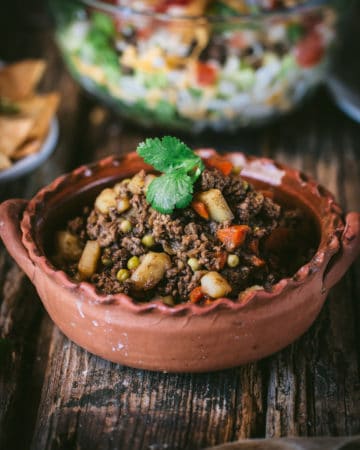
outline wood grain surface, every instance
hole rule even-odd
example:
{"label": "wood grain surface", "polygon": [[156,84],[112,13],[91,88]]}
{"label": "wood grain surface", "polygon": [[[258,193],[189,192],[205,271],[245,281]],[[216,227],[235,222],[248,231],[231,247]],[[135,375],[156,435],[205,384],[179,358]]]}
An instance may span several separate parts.
{"label": "wood grain surface", "polygon": [[[71,342],[52,324],[30,282],[1,246],[0,251],[0,449],[71,449],[84,450],[129,449],[133,450],[200,449],[244,438],[295,436],[350,436],[360,432],[360,261],[356,262],[338,285],[333,288],[319,317],[307,333],[290,347],[262,361],[230,370],[205,374],[172,374],[141,371],[110,363],[88,353]],[[55,152],[40,169],[24,179],[1,187],[0,200],[12,197],[28,198],[58,175],[83,163],[99,159],[110,154],[123,154],[134,149],[143,138],[164,132],[142,130],[121,121],[83,93],[67,73],[52,38],[51,26],[42,1],[36,0],[26,9],[25,2],[15,1],[11,15],[17,20],[15,29],[4,17],[0,20],[0,58],[10,61],[28,57],[42,57],[48,61],[48,69],[41,87],[44,91],[56,88],[61,92],[62,99],[58,115],[62,132]],[[257,155],[265,155],[300,169],[313,176],[336,195],[344,210],[360,210],[360,127],[337,110],[323,88],[300,110],[279,122],[260,129],[242,131],[230,136],[210,134],[195,137],[181,136],[192,147],[214,146],[220,151],[238,150]]]}

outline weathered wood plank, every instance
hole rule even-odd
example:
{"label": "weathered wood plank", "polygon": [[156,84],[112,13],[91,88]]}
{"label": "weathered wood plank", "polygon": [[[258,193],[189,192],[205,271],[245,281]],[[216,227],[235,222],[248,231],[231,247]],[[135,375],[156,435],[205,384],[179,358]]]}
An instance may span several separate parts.
{"label": "weathered wood plank", "polygon": [[[18,267],[5,256],[5,251],[1,248],[1,259],[6,262],[1,267],[0,328],[1,347],[0,354],[4,360],[0,367],[0,448],[27,448],[31,438],[44,375],[46,350],[49,344],[49,328],[54,327],[44,314],[41,304],[32,286]],[[41,29],[25,35],[27,40],[17,54],[21,57],[45,57],[48,62],[48,68],[41,86],[42,90],[59,89],[63,98],[58,113],[61,129],[67,129],[66,134],[61,133],[55,154],[40,168],[28,176],[7,185],[5,189],[1,189],[0,200],[13,197],[30,197],[40,188],[72,165],[73,142],[76,141],[78,132],[76,122],[82,106],[80,90],[65,71],[51,37],[51,32]],[[17,424],[20,422],[24,423],[23,430],[19,434]],[[23,398],[27,399],[25,408],[23,404]],[[26,38],[20,34],[21,41]]]}
{"label": "weathered wood plank", "polygon": [[[185,375],[154,373],[122,367],[97,358],[68,341],[56,328],[52,337],[49,361],[32,448],[67,448],[75,445],[79,448],[97,448],[101,449],[120,448],[142,449],[149,448],[194,449],[235,439],[240,436],[263,435],[262,421],[257,416],[262,413],[262,393],[257,382],[258,368],[252,365],[239,369],[209,374]],[[256,404],[252,398],[253,392]]]}
{"label": "weathered wood plank", "polygon": [[[353,270],[332,290],[321,314],[307,334],[293,346],[271,359],[267,411],[267,435],[276,437],[288,435],[343,435],[359,432],[360,402],[358,385],[360,380],[358,361],[358,346],[356,342],[358,309],[354,308],[353,298],[355,291]],[[281,159],[313,176],[322,184],[331,190],[344,208],[360,209],[360,201],[355,189],[359,182],[359,163],[357,157],[359,148],[347,143],[352,124],[340,117],[337,128],[328,128],[321,135],[317,129],[303,142],[306,153],[302,150],[280,152]]]}
{"label": "weathered wood plank", "polygon": [[[19,408],[22,402],[21,396],[26,393],[26,376],[27,366],[32,367],[34,355],[34,339],[36,339],[36,331],[42,312],[41,308],[34,290],[22,271],[14,263],[9,265],[1,285],[0,324],[0,448],[11,447],[10,443],[19,439],[25,444],[29,431],[25,423],[23,433],[19,434],[13,425],[15,421],[27,418],[27,411]],[[28,411],[32,409],[33,405],[28,400],[27,405]],[[5,252],[2,250],[1,260]]]}

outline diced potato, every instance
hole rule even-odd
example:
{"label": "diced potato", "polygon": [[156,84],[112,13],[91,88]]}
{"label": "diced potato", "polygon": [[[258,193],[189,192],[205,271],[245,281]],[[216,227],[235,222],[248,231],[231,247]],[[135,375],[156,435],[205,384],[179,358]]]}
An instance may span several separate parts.
{"label": "diced potato", "polygon": [[137,174],[132,177],[127,186],[128,190],[133,194],[140,194],[142,191],[144,187],[145,183],[144,177],[139,174]]}
{"label": "diced potato", "polygon": [[234,216],[224,197],[219,189],[212,189],[200,193],[196,196],[196,200],[202,201],[206,206],[210,216],[212,220],[219,222],[223,222],[233,220]]}
{"label": "diced potato", "polygon": [[91,241],[87,241],[78,264],[78,271],[81,279],[86,279],[91,277],[96,271],[101,252],[100,246],[97,241]]}
{"label": "diced potato", "polygon": [[231,287],[225,278],[221,276],[218,272],[212,271],[204,275],[201,279],[201,287],[203,292],[213,298],[218,298],[223,297],[230,293],[232,289]]}
{"label": "diced potato", "polygon": [[121,181],[122,182],[116,183],[113,187],[113,189],[117,195],[124,193],[126,191],[126,187],[129,182],[130,182],[130,178],[126,178]]}
{"label": "diced potato", "polygon": [[95,207],[100,213],[104,214],[108,214],[110,208],[114,208],[118,205],[117,204],[116,194],[114,190],[110,188],[106,188],[98,195],[95,201]]}
{"label": "diced potato", "polygon": [[152,174],[148,174],[147,176],[146,174],[144,188],[145,194],[150,184],[156,177],[156,176]]}
{"label": "diced potato", "polygon": [[65,231],[57,231],[55,241],[56,252],[59,257],[64,259],[68,261],[78,261],[82,253],[82,247],[77,236],[69,232],[64,230]]}
{"label": "diced potato", "polygon": [[132,280],[136,289],[141,290],[147,290],[151,289],[157,285],[163,277],[165,273],[165,271],[171,267],[171,261],[169,256],[165,253],[148,252],[150,253],[145,254],[140,264],[131,276],[131,280]]}
{"label": "diced potato", "polygon": [[124,212],[130,208],[130,202],[128,198],[126,197],[122,197],[124,198],[120,198],[117,203],[117,211],[120,213]]}

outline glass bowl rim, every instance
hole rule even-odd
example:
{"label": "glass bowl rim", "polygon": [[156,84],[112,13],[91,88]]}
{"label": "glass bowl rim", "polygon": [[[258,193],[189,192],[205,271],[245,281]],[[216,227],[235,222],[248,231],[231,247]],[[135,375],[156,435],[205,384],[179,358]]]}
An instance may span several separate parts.
{"label": "glass bowl rim", "polygon": [[215,15],[197,15],[192,16],[180,15],[175,15],[164,13],[138,10],[128,6],[116,5],[100,0],[78,0],[86,6],[95,8],[103,12],[113,14],[125,14],[128,16],[139,16],[167,21],[179,21],[184,20],[189,21],[200,22],[198,21],[213,23],[230,23],[245,19],[259,20],[263,18],[278,17],[287,17],[297,13],[305,12],[313,8],[317,8],[332,3],[332,0],[307,0],[303,3],[292,7],[286,8],[285,7],[274,10],[264,10],[255,13],[235,14],[233,16]]}

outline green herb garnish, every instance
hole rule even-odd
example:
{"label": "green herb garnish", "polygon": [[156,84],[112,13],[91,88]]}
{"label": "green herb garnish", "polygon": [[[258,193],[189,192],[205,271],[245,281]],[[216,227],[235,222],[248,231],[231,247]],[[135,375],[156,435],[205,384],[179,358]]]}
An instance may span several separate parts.
{"label": "green herb garnish", "polygon": [[175,208],[185,208],[192,201],[193,186],[203,170],[204,165],[200,157],[195,154],[189,147],[175,137],[166,136],[161,139],[157,138],[153,139],[148,139],[138,146],[137,152],[145,161],[163,174],[152,181],[147,189],[146,198],[153,208],[162,213],[168,214],[172,213]]}

